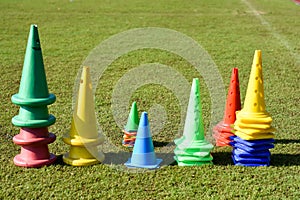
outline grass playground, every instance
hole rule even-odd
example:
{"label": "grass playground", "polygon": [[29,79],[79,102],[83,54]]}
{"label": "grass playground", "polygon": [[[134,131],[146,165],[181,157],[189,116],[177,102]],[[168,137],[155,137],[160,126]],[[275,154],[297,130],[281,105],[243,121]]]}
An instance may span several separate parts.
{"label": "grass playground", "polygon": [[[33,1],[0,0],[0,64],[1,68],[0,101],[0,183],[0,199],[300,199],[300,135],[299,131],[300,91],[299,83],[300,65],[300,7],[295,0],[212,0],[192,1],[126,0],[102,1],[90,0],[60,0]],[[215,147],[212,151],[213,165],[182,167],[173,162],[163,166],[159,169],[140,172],[124,170],[116,165],[106,163],[83,167],[75,167],[63,163],[62,156],[71,149],[63,140],[64,135],[70,131],[72,116],[72,101],[74,97],[74,86],[80,67],[92,50],[102,42],[115,35],[131,29],[157,27],[173,30],[186,35],[202,46],[216,65],[223,80],[225,95],[228,91],[232,67],[238,68],[242,107],[245,97],[254,51],[260,49],[262,53],[264,86],[266,108],[273,118],[272,125],[276,128],[275,137],[275,148],[271,149],[271,163],[269,167],[250,167],[234,166],[231,157],[232,147]],[[38,24],[39,33],[49,92],[56,95],[56,102],[48,107],[50,113],[56,117],[56,121],[48,130],[56,135],[56,141],[49,145],[49,151],[58,157],[56,162],[50,166],[38,168],[22,168],[14,165],[13,158],[20,153],[20,146],[13,143],[13,137],[19,133],[20,129],[12,124],[11,119],[18,114],[20,108],[11,102],[12,95],[18,93],[22,71],[29,28],[31,24]],[[105,70],[99,79],[95,95],[95,110],[101,129],[107,140],[125,154],[107,154],[106,158],[128,159],[129,151],[121,144],[123,133],[115,120],[112,108],[112,97],[119,80],[136,67],[151,63],[158,63],[176,70],[191,86],[193,78],[199,78],[204,126],[206,136],[211,138],[209,126],[212,115],[211,95],[204,79],[191,63],[174,53],[158,49],[146,48],[129,52],[115,59]],[[150,110],[155,104],[165,110],[167,119],[158,133],[153,125],[153,141],[158,158],[164,151],[164,147],[178,137],[181,115],[181,105],[173,91],[159,84],[144,84],[128,96],[129,102],[123,102],[128,112],[133,101],[137,102],[139,112]],[[150,113],[149,120],[155,124],[155,116]]]}

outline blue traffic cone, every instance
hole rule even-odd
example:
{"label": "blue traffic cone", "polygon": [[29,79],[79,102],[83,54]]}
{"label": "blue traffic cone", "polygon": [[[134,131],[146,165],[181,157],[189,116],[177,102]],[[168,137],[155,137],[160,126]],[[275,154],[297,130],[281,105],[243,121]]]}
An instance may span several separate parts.
{"label": "blue traffic cone", "polygon": [[143,112],[141,116],[134,147],[133,146],[133,151],[132,156],[125,164],[127,167],[132,168],[146,168],[151,169],[158,168],[160,163],[162,162],[162,159],[158,159],[155,154],[149,125],[147,112]]}

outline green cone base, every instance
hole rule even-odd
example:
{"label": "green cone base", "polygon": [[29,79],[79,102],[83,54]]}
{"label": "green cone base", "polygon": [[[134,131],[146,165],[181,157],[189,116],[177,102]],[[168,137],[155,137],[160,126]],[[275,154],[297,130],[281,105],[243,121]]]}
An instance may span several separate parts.
{"label": "green cone base", "polygon": [[177,162],[179,166],[196,166],[206,164],[212,164],[213,157],[211,156],[210,152],[213,148],[213,145],[208,142],[205,140],[199,140],[193,141],[190,143],[184,140],[184,137],[181,141],[179,138],[176,142],[177,142],[177,146],[174,151],[175,156],[174,157],[174,158]]}
{"label": "green cone base", "polygon": [[212,161],[213,157],[210,155],[203,157],[184,156],[176,156],[176,160],[180,162],[207,162]]}
{"label": "green cone base", "polygon": [[28,120],[24,121],[24,119],[20,118],[19,115],[16,116],[12,118],[12,122],[15,126],[20,127],[38,128],[41,127],[47,127],[55,123],[56,119],[53,115],[50,114],[48,118],[49,119],[41,120]]}
{"label": "green cone base", "polygon": [[184,149],[186,151],[194,149],[200,152],[205,151],[203,152],[211,151],[213,149],[213,145],[211,144],[205,140],[195,140],[191,142],[184,139],[186,138],[182,137],[184,138],[180,141],[181,140],[176,140],[174,141],[178,149]]}
{"label": "green cone base", "polygon": [[177,148],[174,151],[174,152],[177,157],[179,156],[183,156],[183,157],[187,156],[196,157],[205,157],[210,156],[210,151],[204,152],[200,152],[194,149],[195,150],[184,150]]}
{"label": "green cone base", "polygon": [[211,165],[213,164],[212,161],[187,161],[189,160],[185,161],[179,161],[177,157],[178,156],[174,156],[174,158],[178,164],[178,166],[198,166],[207,165]]}

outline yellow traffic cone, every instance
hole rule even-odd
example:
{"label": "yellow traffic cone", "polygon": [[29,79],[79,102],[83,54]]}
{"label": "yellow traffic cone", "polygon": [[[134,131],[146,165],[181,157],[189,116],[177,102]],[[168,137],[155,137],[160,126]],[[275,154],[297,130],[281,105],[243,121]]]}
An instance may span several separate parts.
{"label": "yellow traffic cone", "polygon": [[271,122],[271,118],[269,114],[266,110],[265,108],[264,93],[263,81],[262,72],[262,63],[261,50],[256,50],[255,53],[254,57],[250,76],[248,84],[247,91],[246,95],[243,109],[239,112],[238,111],[237,115],[241,116],[239,117],[241,121],[246,122],[266,123],[270,123]]}
{"label": "yellow traffic cone", "polygon": [[91,80],[90,75],[90,71],[89,67],[84,67],[82,72],[78,96],[75,107],[72,120],[70,133],[69,137],[64,137],[63,140],[66,144],[71,145],[70,152],[65,154],[63,157],[63,161],[68,164],[75,166],[85,166],[95,164],[104,161],[104,154],[98,150],[98,146],[104,142],[104,138],[103,135],[99,134],[97,130],[97,125],[95,112],[94,107],[94,101],[93,97]]}
{"label": "yellow traffic cone", "polygon": [[234,124],[234,129],[236,130],[235,134],[245,140],[268,139],[274,137],[273,131],[276,131],[271,125],[272,119],[270,115],[266,110],[265,106],[264,93],[263,81],[262,72],[262,59],[260,50],[256,50],[254,57],[250,76],[246,95],[243,110],[236,112],[236,120]]}

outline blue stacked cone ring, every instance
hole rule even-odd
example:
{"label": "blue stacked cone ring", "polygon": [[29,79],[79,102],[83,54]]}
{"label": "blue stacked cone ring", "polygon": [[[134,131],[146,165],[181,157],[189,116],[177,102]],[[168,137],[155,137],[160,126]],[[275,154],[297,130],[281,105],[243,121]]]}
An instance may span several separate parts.
{"label": "blue stacked cone ring", "polygon": [[232,136],[230,139],[232,140],[231,144],[233,147],[232,158],[235,165],[246,166],[269,166],[270,164],[270,158],[271,154],[269,150],[269,149],[274,148],[274,139],[249,140],[244,140],[237,136]]}

